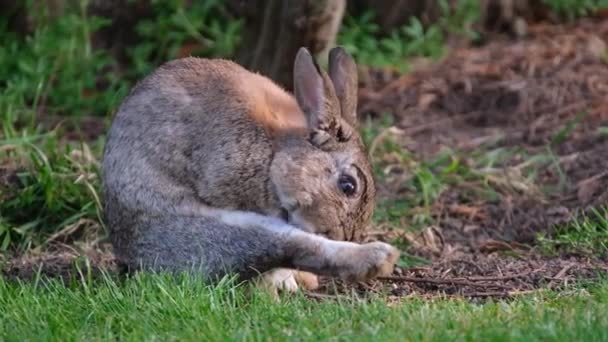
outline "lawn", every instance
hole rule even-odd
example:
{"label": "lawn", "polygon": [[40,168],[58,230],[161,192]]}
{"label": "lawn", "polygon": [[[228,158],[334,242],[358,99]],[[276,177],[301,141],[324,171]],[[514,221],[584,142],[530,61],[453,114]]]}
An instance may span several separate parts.
{"label": "lawn", "polygon": [[608,337],[608,282],[600,282],[587,287],[560,293],[550,292],[539,292],[509,301],[493,301],[477,304],[463,300],[425,299],[417,297],[403,298],[396,302],[381,296],[362,300],[349,296],[319,301],[300,294],[289,297],[281,297],[278,302],[262,292],[247,292],[246,286],[236,286],[228,281],[212,288],[195,279],[184,277],[178,279],[160,275],[139,275],[119,282],[108,277],[92,282],[85,280],[66,285],[58,281],[40,281],[18,284],[0,280],[0,335],[5,341],[128,340],[195,340],[215,341],[238,340],[257,341],[262,340],[353,341],[417,340],[426,341],[477,340],[500,340],[605,341]]}

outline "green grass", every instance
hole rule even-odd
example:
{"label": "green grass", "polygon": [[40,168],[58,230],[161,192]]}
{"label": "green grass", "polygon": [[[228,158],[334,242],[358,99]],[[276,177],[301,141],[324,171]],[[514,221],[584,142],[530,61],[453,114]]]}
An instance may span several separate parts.
{"label": "green grass", "polygon": [[599,9],[603,9],[608,8],[608,1],[604,0],[543,0],[543,2],[549,6],[555,13],[570,20],[587,15]]}
{"label": "green grass", "polygon": [[542,250],[548,253],[566,252],[599,257],[608,257],[608,207],[603,207],[598,209],[592,209],[591,212],[585,215],[581,215],[568,224],[558,227],[553,237],[549,237],[543,234],[538,237]]}
{"label": "green grass", "polygon": [[101,225],[101,201],[99,191],[99,164],[95,157],[101,150],[101,143],[95,144],[91,147],[84,143],[61,144],[55,130],[45,134],[22,136],[14,136],[0,140],[0,145],[10,148],[8,154],[12,164],[20,168],[14,171],[19,184],[3,189],[0,204],[0,251],[17,246],[21,249],[26,249],[43,244],[47,238],[62,231],[72,232],[84,227],[90,230]]}
{"label": "green grass", "polygon": [[249,295],[243,286],[237,287],[228,282],[212,287],[194,279],[186,277],[176,279],[157,275],[139,275],[120,283],[106,278],[98,282],[85,281],[64,285],[57,281],[41,281],[25,284],[13,283],[0,279],[0,339],[8,341],[99,340],[244,340],[248,341],[271,340],[386,341],[409,340],[435,341],[458,340],[487,340],[604,341],[608,339],[608,283],[600,283],[585,289],[578,289],[569,294],[539,293],[507,302],[488,302],[484,304],[473,304],[463,300],[428,300],[412,298],[391,304],[381,297],[362,301],[347,297],[341,299],[318,302],[299,295],[281,298],[281,302],[275,302],[267,295],[256,291]]}

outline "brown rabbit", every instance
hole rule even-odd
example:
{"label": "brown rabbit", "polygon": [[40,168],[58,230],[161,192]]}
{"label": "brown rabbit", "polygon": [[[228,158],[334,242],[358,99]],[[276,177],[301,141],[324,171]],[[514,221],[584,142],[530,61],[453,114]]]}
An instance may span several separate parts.
{"label": "brown rabbit", "polygon": [[[394,247],[380,242],[356,244],[370,220],[374,207],[375,188],[370,166],[358,129],[356,110],[357,70],[352,57],[338,46],[331,50],[329,57],[329,75],[322,71],[304,47],[298,52],[294,67],[295,98],[268,79],[227,60],[192,58],[180,59],[164,64],[137,85],[118,110],[107,138],[102,169],[105,216],[117,257],[129,267],[173,271],[197,270],[212,279],[234,272],[244,279],[266,272],[268,280],[275,285],[293,289],[296,281],[304,277],[285,269],[299,270],[351,280],[361,280],[391,272],[399,254]],[[316,280],[308,278],[305,283],[314,284]]]}

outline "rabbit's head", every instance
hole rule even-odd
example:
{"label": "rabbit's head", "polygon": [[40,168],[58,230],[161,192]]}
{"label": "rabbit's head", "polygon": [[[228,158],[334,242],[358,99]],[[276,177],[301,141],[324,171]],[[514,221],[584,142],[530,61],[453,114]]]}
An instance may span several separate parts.
{"label": "rabbit's head", "polygon": [[329,52],[329,73],[324,72],[305,48],[300,49],[296,57],[294,68],[294,91],[297,102],[307,120],[306,139],[286,136],[271,165],[271,178],[279,197],[284,215],[289,222],[305,230],[324,235],[331,239],[356,241],[361,239],[362,233],[371,218],[375,203],[375,186],[371,168],[365,148],[359,133],[356,109],[357,99],[357,69],[353,59],[343,48],[337,47]]}

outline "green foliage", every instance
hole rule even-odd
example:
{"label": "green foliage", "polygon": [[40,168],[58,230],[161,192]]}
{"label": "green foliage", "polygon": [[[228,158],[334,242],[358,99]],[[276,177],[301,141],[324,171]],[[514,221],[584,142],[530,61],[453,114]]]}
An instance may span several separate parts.
{"label": "green foliage", "polygon": [[138,23],[136,30],[141,37],[140,43],[129,49],[131,59],[125,68],[129,75],[118,74],[118,62],[106,51],[92,48],[91,37],[96,31],[110,24],[109,19],[89,16],[86,10],[89,1],[79,0],[76,7],[68,7],[62,15],[55,18],[49,15],[45,5],[28,8],[36,25],[34,32],[23,39],[15,33],[8,30],[7,18],[0,17],[0,41],[4,42],[0,47],[0,87],[4,88],[0,103],[0,111],[6,111],[9,106],[18,112],[19,119],[29,117],[31,122],[35,122],[35,116],[44,114],[77,116],[96,115],[107,115],[113,111],[118,103],[126,94],[131,84],[128,80],[137,80],[149,73],[152,69],[167,60],[177,57],[180,49],[189,44],[193,46],[191,54],[202,56],[228,56],[233,53],[238,41],[241,22],[237,20],[227,20],[218,13],[222,5],[222,1],[214,0],[195,2],[186,8],[183,1],[152,1],[153,17]]}
{"label": "green foliage", "polygon": [[345,18],[338,35],[337,42],[341,45],[354,56],[357,61],[362,64],[377,65],[384,65],[392,62],[379,51],[379,43],[376,37],[380,27],[374,21],[374,14],[371,12],[367,12],[357,19],[350,16]]}
{"label": "green foliage", "polygon": [[186,7],[184,1],[176,0],[167,1],[155,0],[151,2],[154,15],[149,19],[138,21],[136,29],[141,38],[137,45],[131,48],[129,52],[134,66],[135,76],[139,77],[152,71],[154,67],[163,62],[178,57],[181,49],[188,45],[192,48],[191,55],[202,56],[230,57],[234,52],[239,41],[242,20],[227,20],[222,14],[223,1],[218,0],[195,1]]}
{"label": "green foliage", "polygon": [[439,58],[443,53],[443,33],[435,26],[425,29],[417,18],[412,18],[410,24],[392,32],[388,37],[378,37],[379,27],[374,21],[374,12],[367,12],[359,18],[346,17],[338,38],[338,43],[343,46],[353,55],[360,64],[374,66],[390,66],[402,72],[406,71],[408,66],[407,59],[416,56]]}
{"label": "green foliage", "polygon": [[373,11],[368,11],[358,18],[346,17],[338,37],[338,43],[342,45],[362,64],[383,67],[390,66],[401,72],[408,71],[408,59],[415,57],[425,57],[433,59],[437,59],[443,56],[444,52],[445,39],[447,35],[458,35],[471,39],[475,39],[479,36],[472,29],[472,25],[478,20],[480,13],[479,2],[474,0],[459,1],[451,8],[447,1],[443,0],[439,2],[443,13],[436,24],[425,27],[418,18],[411,18],[408,24],[395,30],[386,36],[380,36],[379,27],[375,22],[375,15]]}
{"label": "green foliage", "polygon": [[116,64],[106,51],[92,49],[91,34],[109,22],[104,19],[87,16],[85,9],[88,1],[79,1],[76,7],[70,7],[65,15],[55,18],[50,17],[44,5],[29,9],[36,24],[33,34],[23,38],[5,29],[7,24],[1,17],[0,41],[7,42],[0,47],[0,84],[3,94],[0,98],[0,120],[2,124],[0,135],[0,163],[11,173],[16,172],[16,181],[0,186],[0,250],[38,245],[51,235],[63,229],[72,227],[81,220],[92,219],[99,221],[99,201],[97,195],[97,167],[86,144],[64,144],[55,131],[44,131],[39,124],[41,118],[58,116],[73,116],[107,115],[127,91],[128,84],[112,71]]}
{"label": "green foliage", "polygon": [[[214,0],[197,2],[186,8],[183,1],[152,1],[153,14],[150,19],[140,22],[136,30],[143,39],[129,51],[132,59],[123,67],[106,51],[92,48],[92,34],[111,23],[107,19],[89,16],[86,11],[88,0],[79,0],[66,8],[63,16],[51,17],[44,5],[34,7],[30,1],[28,11],[34,18],[35,28],[31,35],[24,37],[8,30],[6,18],[0,16],[0,88],[0,120],[2,127],[0,134],[0,164],[12,172],[17,169],[17,181],[7,185],[0,184],[0,250],[38,246],[59,232],[79,228],[82,224],[101,226],[99,195],[98,163],[103,141],[91,142],[94,151],[89,151],[89,144],[64,141],[61,127],[50,131],[39,123],[54,117],[75,121],[84,116],[110,116],[127,92],[133,81],[141,78],[159,64],[176,56],[184,45],[193,44],[199,48],[192,51],[193,55],[226,56],[232,53],[238,41],[240,22],[226,20],[220,13],[222,2]],[[122,67],[130,71],[126,74],[118,74]]]}
{"label": "green foliage", "polygon": [[594,209],[588,214],[577,218],[568,224],[558,227],[553,237],[541,234],[538,239],[543,250],[550,253],[561,251],[586,255],[601,256],[605,257],[608,256],[608,207],[602,207],[604,208]]}
{"label": "green foliage", "polygon": [[447,32],[467,38],[473,41],[479,38],[479,34],[473,30],[473,25],[478,21],[481,16],[481,10],[480,1],[476,0],[464,0],[456,1],[451,7],[448,0],[439,0],[439,5],[443,14],[438,21],[438,25]]}
{"label": "green foliage", "polygon": [[84,269],[82,278],[67,284],[42,278],[30,283],[12,283],[0,277],[0,339],[8,341],[44,341],[105,340],[143,341],[155,340],[203,341],[399,341],[404,340],[427,341],[604,341],[608,339],[608,286],[605,281],[583,289],[574,289],[567,295],[546,291],[508,301],[473,303],[463,300],[434,300],[412,297],[388,303],[383,295],[362,300],[347,295],[334,300],[312,300],[301,293],[283,297],[279,302],[256,290],[247,296],[247,286],[238,286],[227,280],[215,286],[206,285],[201,279],[140,273],[123,281],[113,280],[107,276],[98,281],[91,281]]}
{"label": "green foliage", "polygon": [[101,222],[101,207],[98,192],[98,166],[88,146],[84,143],[77,145],[61,145],[54,131],[45,134],[21,136],[10,136],[0,141],[0,146],[10,149],[9,156],[18,167],[16,173],[17,182],[2,191],[0,205],[0,251],[6,250],[10,247],[20,246],[24,248],[41,244],[51,235],[63,229],[76,227],[86,219]]}
{"label": "green foliage", "polygon": [[386,51],[387,55],[393,58],[420,56],[436,59],[443,55],[444,36],[439,27],[432,25],[428,28],[424,28],[421,22],[416,18],[412,18],[409,24],[392,33],[389,37],[380,40],[380,47],[381,51]]}
{"label": "green foliage", "polygon": [[[106,52],[92,49],[91,33],[109,23],[106,19],[87,16],[84,10],[71,12],[52,20],[41,5],[39,11],[32,10],[37,25],[33,34],[23,39],[7,29],[6,18],[0,17],[0,41],[4,42],[0,47],[0,88],[3,88],[3,95],[0,99],[0,110],[4,116],[7,110],[15,110],[19,118],[29,117],[33,124],[36,115],[49,114],[67,114],[75,116],[90,115],[105,115],[126,92],[126,84],[112,70],[115,64]],[[82,6],[86,6],[86,1],[81,1]]]}
{"label": "green foliage", "polygon": [[587,15],[598,9],[608,8],[608,0],[543,0],[552,10],[570,20]]}
{"label": "green foliage", "polygon": [[346,17],[338,37],[338,43],[344,46],[357,60],[361,64],[373,66],[390,66],[402,72],[407,70],[407,58],[418,56],[437,58],[441,57],[443,53],[443,33],[435,26],[425,29],[417,18],[412,18],[410,24],[392,32],[388,37],[378,37],[379,27],[374,21],[374,12],[367,12],[359,18]]}

